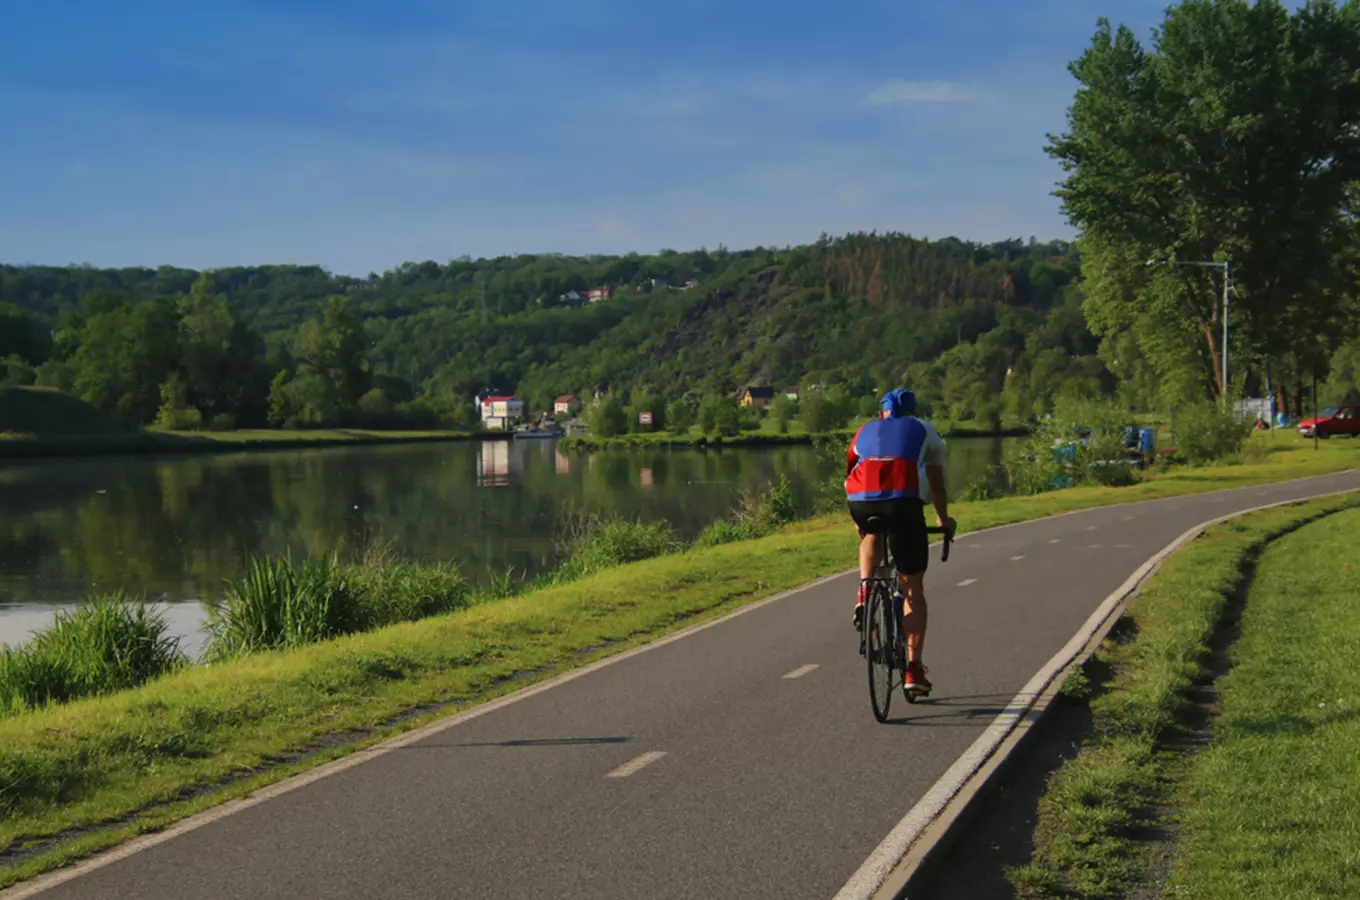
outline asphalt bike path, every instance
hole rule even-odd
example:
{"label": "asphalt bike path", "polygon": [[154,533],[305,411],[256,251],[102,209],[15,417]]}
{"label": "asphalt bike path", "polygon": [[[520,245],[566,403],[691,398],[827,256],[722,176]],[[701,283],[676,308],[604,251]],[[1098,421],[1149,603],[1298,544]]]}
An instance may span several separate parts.
{"label": "asphalt bike path", "polygon": [[85,865],[49,888],[43,878],[0,894],[49,900],[231,898],[308,900],[370,898],[831,898],[890,831],[1110,594],[1143,563],[1189,528],[1236,510],[1360,487],[1360,471],[1312,479],[1101,508],[960,536],[946,564],[934,549],[927,584],[931,613],[925,657],[935,689],[932,699],[912,706],[895,693],[889,724],[874,721],[851,615],[857,576],[848,572],[512,702],[105,864]]}

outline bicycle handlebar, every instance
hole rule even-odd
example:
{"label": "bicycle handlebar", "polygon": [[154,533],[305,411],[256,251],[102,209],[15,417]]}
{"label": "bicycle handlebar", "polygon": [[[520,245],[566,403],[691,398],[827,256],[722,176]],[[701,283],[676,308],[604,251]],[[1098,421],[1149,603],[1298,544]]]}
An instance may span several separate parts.
{"label": "bicycle handlebar", "polygon": [[927,534],[942,534],[944,537],[941,556],[941,561],[944,562],[948,560],[951,546],[955,534],[954,530],[938,526],[929,526],[925,529]]}

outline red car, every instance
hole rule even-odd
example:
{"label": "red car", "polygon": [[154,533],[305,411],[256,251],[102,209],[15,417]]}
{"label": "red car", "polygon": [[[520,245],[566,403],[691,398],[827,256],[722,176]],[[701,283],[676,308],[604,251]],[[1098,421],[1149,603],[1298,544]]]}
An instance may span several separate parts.
{"label": "red car", "polygon": [[1319,438],[1327,438],[1333,435],[1355,437],[1360,434],[1360,405],[1341,405],[1325,408],[1317,418],[1311,418],[1300,421],[1297,426],[1300,434],[1307,438],[1313,437],[1315,427]]}

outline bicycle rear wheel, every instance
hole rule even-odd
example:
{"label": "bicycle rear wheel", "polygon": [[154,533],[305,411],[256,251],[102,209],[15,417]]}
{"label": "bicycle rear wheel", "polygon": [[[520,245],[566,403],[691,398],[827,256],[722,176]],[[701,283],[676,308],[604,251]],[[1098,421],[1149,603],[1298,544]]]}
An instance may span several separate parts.
{"label": "bicycle rear wheel", "polygon": [[866,636],[866,655],[870,696],[875,718],[880,722],[886,722],[892,695],[894,663],[895,634],[892,599],[883,582],[875,580],[871,591],[865,620]]}

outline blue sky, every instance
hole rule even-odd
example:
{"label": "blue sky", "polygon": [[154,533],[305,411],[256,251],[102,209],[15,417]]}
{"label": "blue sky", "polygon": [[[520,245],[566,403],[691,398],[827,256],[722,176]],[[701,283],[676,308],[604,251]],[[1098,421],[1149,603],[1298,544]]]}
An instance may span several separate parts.
{"label": "blue sky", "polygon": [[850,231],[875,229],[980,240],[1072,236],[1051,193],[1061,170],[1041,151],[1047,134],[1062,130],[1074,86],[1065,65],[1086,46],[1101,14],[1146,36],[1165,6],[1160,0],[850,0],[839,3],[639,0],[384,0],[176,0],[8,0],[0,17],[0,122],[0,262],[211,267],[259,263],[313,263],[356,276],[417,260],[527,252],[589,253],[793,244]]}

